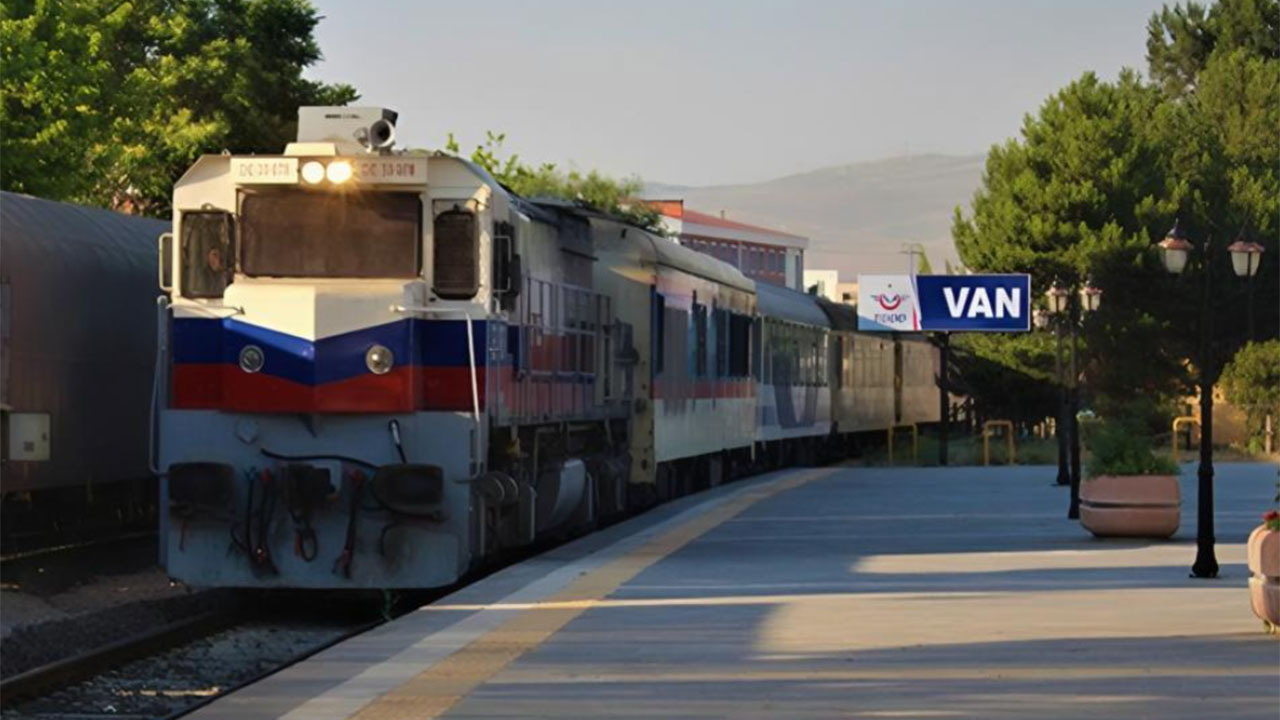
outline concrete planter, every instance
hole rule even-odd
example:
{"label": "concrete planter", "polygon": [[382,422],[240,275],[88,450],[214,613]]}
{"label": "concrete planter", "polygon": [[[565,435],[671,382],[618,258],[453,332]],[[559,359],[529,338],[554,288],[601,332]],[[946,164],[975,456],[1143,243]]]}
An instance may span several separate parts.
{"label": "concrete planter", "polygon": [[1151,476],[1101,476],[1089,479],[1082,483],[1080,494],[1080,517],[1082,526],[1098,537],[1131,537],[1168,538],[1178,530],[1180,519],[1180,487],[1176,476]]}
{"label": "concrete planter", "polygon": [[1280,531],[1270,530],[1264,525],[1256,528],[1249,537],[1247,545],[1248,567],[1250,571],[1249,585],[1251,604],[1254,613],[1263,620],[1270,632],[1275,632],[1280,625]]}

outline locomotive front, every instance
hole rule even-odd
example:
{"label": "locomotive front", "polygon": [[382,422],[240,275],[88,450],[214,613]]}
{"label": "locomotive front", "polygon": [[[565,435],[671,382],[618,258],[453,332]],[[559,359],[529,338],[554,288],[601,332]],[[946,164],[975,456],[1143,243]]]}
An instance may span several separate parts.
{"label": "locomotive front", "polygon": [[170,575],[195,586],[353,588],[431,587],[451,583],[468,568],[473,540],[468,480],[484,470],[486,372],[491,302],[496,308],[504,281],[489,230],[506,213],[506,196],[486,174],[455,158],[393,151],[396,114],[372,108],[301,108],[297,140],[278,156],[204,156],[175,185],[173,232],[162,241],[160,336],[153,458],[162,479],[162,559]]}

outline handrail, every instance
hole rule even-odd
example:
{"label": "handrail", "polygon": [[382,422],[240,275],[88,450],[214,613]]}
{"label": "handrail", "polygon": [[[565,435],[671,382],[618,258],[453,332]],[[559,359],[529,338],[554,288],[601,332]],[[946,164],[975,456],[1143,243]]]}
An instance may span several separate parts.
{"label": "handrail", "polygon": [[1180,416],[1173,419],[1172,425],[1171,446],[1171,451],[1172,457],[1175,463],[1179,461],[1178,456],[1178,434],[1179,426],[1183,424],[1193,424],[1200,428],[1200,421],[1198,417],[1194,416]]}
{"label": "handrail", "polygon": [[889,426],[886,430],[887,434],[888,456],[889,465],[892,467],[894,463],[894,438],[896,430],[901,429],[910,428],[912,433],[912,460],[913,464],[918,464],[918,426],[914,423],[905,423]]}
{"label": "handrail", "polygon": [[988,420],[983,423],[983,430],[982,434],[983,442],[983,456],[984,466],[990,465],[990,454],[989,441],[992,434],[991,430],[995,427],[1001,427],[1005,428],[1008,447],[1008,464],[1011,465],[1015,464],[1016,454],[1012,421],[1008,420]]}
{"label": "handrail", "polygon": [[148,427],[148,467],[154,475],[160,476],[159,461],[157,455],[157,441],[159,417],[159,401],[160,389],[166,366],[164,362],[169,345],[168,326],[169,297],[162,295],[156,298],[156,348]]}

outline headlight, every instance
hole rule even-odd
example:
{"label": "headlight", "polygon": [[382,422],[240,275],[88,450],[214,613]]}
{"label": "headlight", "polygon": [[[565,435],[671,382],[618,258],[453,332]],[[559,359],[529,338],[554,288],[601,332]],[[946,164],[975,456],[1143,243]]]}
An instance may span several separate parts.
{"label": "headlight", "polygon": [[301,169],[302,180],[310,184],[316,184],[321,182],[324,178],[326,174],[325,166],[321,163],[315,160],[304,163]]}
{"label": "headlight", "polygon": [[330,182],[336,184],[341,184],[349,180],[352,175],[352,167],[350,163],[346,161],[333,161],[327,167],[326,174]]}
{"label": "headlight", "polygon": [[366,352],[366,364],[371,373],[382,375],[390,371],[394,364],[394,355],[390,349],[381,345],[374,345]]}
{"label": "headlight", "polygon": [[239,358],[239,365],[242,370],[248,373],[254,373],[259,372],[263,368],[265,360],[264,354],[261,348],[253,345],[247,345],[240,351]]}

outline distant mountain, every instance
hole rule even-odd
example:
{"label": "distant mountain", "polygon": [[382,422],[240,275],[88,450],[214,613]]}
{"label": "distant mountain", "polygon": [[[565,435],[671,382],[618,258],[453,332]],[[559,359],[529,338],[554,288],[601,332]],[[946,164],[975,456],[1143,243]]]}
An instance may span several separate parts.
{"label": "distant mountain", "polygon": [[648,198],[684,198],[686,207],[709,213],[724,211],[728,218],[807,236],[811,241],[805,264],[809,269],[834,268],[851,281],[858,272],[899,272],[907,270],[909,259],[902,252],[903,243],[922,243],[935,272],[943,272],[944,260],[958,261],[949,230],[955,206],[967,207],[981,179],[985,156],[920,155],[824,168],[754,184],[693,187],[656,183],[645,186]]}

